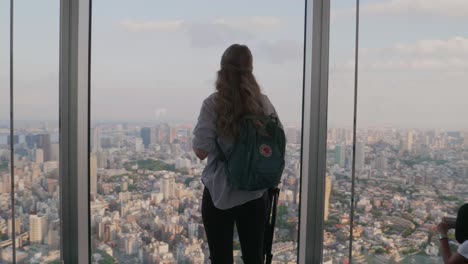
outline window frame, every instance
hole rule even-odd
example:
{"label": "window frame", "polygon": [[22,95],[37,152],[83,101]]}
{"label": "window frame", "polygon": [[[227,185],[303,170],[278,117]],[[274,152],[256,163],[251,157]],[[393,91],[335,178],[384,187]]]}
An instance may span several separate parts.
{"label": "window frame", "polygon": [[88,264],[90,259],[89,212],[89,167],[88,163],[89,157],[89,96],[90,66],[89,62],[90,50],[91,0],[60,0],[60,64],[59,68],[60,144],[60,160],[61,234],[61,257],[62,263],[71,263]]}
{"label": "window frame", "polygon": [[306,2],[304,48],[304,73],[302,142],[301,177],[301,197],[299,237],[299,264],[310,263],[322,263],[323,249],[325,178],[326,173],[327,131],[328,91],[329,67],[329,43],[330,21],[330,0],[310,0]]}
{"label": "window frame", "polygon": [[[71,263],[88,264],[91,258],[90,241],[89,154],[90,112],[90,82],[91,0],[60,0],[60,103],[60,136],[61,212],[61,253],[62,263]],[[330,0],[305,0],[304,62],[303,75],[303,110],[301,168],[301,178],[298,259],[299,264],[322,262],[323,240],[324,187],[326,167],[326,147],[327,125],[329,42],[330,12]]]}

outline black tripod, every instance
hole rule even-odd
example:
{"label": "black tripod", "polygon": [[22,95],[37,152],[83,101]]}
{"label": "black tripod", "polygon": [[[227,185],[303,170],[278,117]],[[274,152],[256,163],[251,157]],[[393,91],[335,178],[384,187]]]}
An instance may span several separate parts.
{"label": "black tripod", "polygon": [[277,207],[280,189],[276,187],[275,188],[269,189],[268,192],[269,199],[267,224],[265,229],[264,240],[264,244],[265,264],[271,264],[273,259],[272,248],[274,234],[275,222],[276,224]]}

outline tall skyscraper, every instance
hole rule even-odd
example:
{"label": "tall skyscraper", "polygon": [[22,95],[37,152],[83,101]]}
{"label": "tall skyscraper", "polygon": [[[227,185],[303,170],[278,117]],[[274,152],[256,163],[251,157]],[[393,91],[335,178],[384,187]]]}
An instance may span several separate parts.
{"label": "tall skyscraper", "polygon": [[90,190],[91,194],[96,195],[97,193],[97,168],[98,166],[97,161],[97,157],[95,153],[92,153],[90,157]]}
{"label": "tall skyscraper", "polygon": [[168,124],[164,123],[159,125],[158,125],[156,133],[157,135],[157,142],[166,143],[170,143],[170,128]]}
{"label": "tall skyscraper", "polygon": [[36,141],[36,136],[31,134],[29,134],[25,136],[25,140],[28,147],[28,148],[33,149],[37,142]]}
{"label": "tall skyscraper", "polygon": [[335,148],[335,163],[339,165],[339,166],[343,168],[345,166],[346,154],[345,156],[346,152],[345,146],[341,145],[337,145]]}
{"label": "tall skyscraper", "polygon": [[152,129],[148,127],[142,127],[141,130],[140,134],[143,141],[144,146],[147,147],[152,143],[151,140]]}
{"label": "tall skyscraper", "polygon": [[324,218],[325,222],[327,219],[328,221],[329,215],[330,199],[332,186],[331,185],[331,176],[329,175],[327,175],[325,181],[325,197],[324,214]]}
{"label": "tall skyscraper", "polygon": [[39,148],[43,150],[44,156],[44,161],[50,161],[51,148],[51,144],[50,135],[48,134],[38,134],[40,135],[36,135],[36,140],[37,148]]}
{"label": "tall skyscraper", "polygon": [[99,127],[95,127],[91,129],[91,148],[93,152],[96,152],[101,151],[101,146],[100,133],[100,129]]}
{"label": "tall skyscraper", "polygon": [[411,130],[409,131],[408,132],[404,148],[406,150],[409,152],[412,152],[413,148],[414,138],[413,132]]}
{"label": "tall skyscraper", "polygon": [[29,218],[29,224],[30,242],[33,243],[42,243],[43,238],[44,238],[47,233],[47,216],[30,215]]}
{"label": "tall skyscraper", "polygon": [[365,161],[365,150],[364,146],[361,142],[357,142],[356,145],[356,159],[355,161],[356,165],[356,170],[359,171],[364,169]]}

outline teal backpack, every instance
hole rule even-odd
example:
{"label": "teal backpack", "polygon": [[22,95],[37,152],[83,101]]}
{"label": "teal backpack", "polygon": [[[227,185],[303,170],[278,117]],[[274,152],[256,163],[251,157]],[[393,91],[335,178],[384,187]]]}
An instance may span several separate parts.
{"label": "teal backpack", "polygon": [[254,191],[276,187],[280,183],[282,174],[285,166],[285,150],[286,142],[284,130],[280,126],[279,119],[274,115],[267,116],[247,116],[243,118],[240,129],[240,135],[234,143],[231,152],[226,156],[220,147],[217,138],[215,140],[219,154],[217,158],[225,163],[225,172],[230,186],[237,190],[250,191]]}

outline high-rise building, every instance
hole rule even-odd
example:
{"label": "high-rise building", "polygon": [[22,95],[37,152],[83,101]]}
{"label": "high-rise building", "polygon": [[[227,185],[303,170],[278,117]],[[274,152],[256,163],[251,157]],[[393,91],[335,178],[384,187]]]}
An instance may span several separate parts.
{"label": "high-rise building", "polygon": [[35,149],[34,152],[34,159],[35,163],[43,163],[44,161],[44,153],[42,149]]}
{"label": "high-rise building", "polygon": [[33,243],[42,243],[42,241],[47,233],[47,216],[30,215],[29,218],[29,224],[30,242]]}
{"label": "high-rise building", "polygon": [[339,145],[338,144],[335,148],[335,163],[339,165],[339,166],[343,168],[345,165],[346,155],[346,151],[345,146]]}
{"label": "high-rise building", "polygon": [[140,152],[144,151],[144,147],[143,140],[140,138],[136,138],[135,141],[135,150],[136,152]]}
{"label": "high-rise building", "polygon": [[165,200],[175,197],[175,180],[174,178],[167,175],[163,177],[161,185],[163,195]]}
{"label": "high-rise building", "polygon": [[152,129],[148,127],[142,127],[141,130],[140,134],[143,141],[144,146],[147,147],[153,142],[151,142],[152,134]]}
{"label": "high-rise building", "polygon": [[364,146],[361,142],[357,142],[356,145],[356,158],[355,162],[356,170],[359,171],[363,170],[364,169],[365,161],[365,150]]}
{"label": "high-rise building", "polygon": [[179,128],[171,126],[170,129],[169,139],[169,143],[173,143],[176,138],[177,140],[177,135],[178,129]]}
{"label": "high-rise building", "polygon": [[30,149],[34,148],[37,142],[36,141],[36,136],[31,134],[29,134],[25,136],[25,141],[27,145],[28,148]]}
{"label": "high-rise building", "polygon": [[55,220],[49,224],[47,239],[47,243],[52,250],[58,250],[60,247],[60,220]]}
{"label": "high-rise building", "polygon": [[[16,234],[20,234],[21,232],[21,218],[15,218],[15,232]],[[11,236],[13,232],[13,226],[12,224],[13,222],[11,218],[9,219],[8,220],[8,234]]]}
{"label": "high-rise building", "polygon": [[98,168],[107,168],[107,160],[108,156],[106,152],[100,152],[96,153],[97,156]]}
{"label": "high-rise building", "polygon": [[382,154],[378,155],[375,161],[376,162],[376,166],[375,166],[377,170],[386,171],[387,169],[387,159],[384,153],[380,153]]}
{"label": "high-rise building", "polygon": [[170,143],[170,128],[168,124],[164,123],[157,126],[156,133],[157,142],[162,143]]}
{"label": "high-rise building", "polygon": [[92,153],[90,157],[90,190],[91,194],[96,195],[97,193],[97,168],[98,166],[97,157],[95,153]]}
{"label": "high-rise building", "polygon": [[91,129],[91,149],[94,153],[95,152],[101,151],[101,144],[100,133],[100,129],[99,127],[95,127]]}
{"label": "high-rise building", "polygon": [[44,161],[50,161],[51,145],[50,134],[38,134],[40,135],[36,135],[36,140],[37,148],[39,148],[43,150],[44,156]]}
{"label": "high-rise building", "polygon": [[331,185],[331,176],[329,175],[327,175],[325,181],[325,195],[324,214],[324,218],[325,222],[327,219],[328,221],[329,215],[330,199],[332,186]]}
{"label": "high-rise building", "polygon": [[52,143],[50,146],[50,153],[49,158],[50,156],[50,161],[58,161],[59,159],[59,144],[57,143]]}
{"label": "high-rise building", "polygon": [[410,130],[409,132],[408,130],[407,136],[404,147],[404,151],[405,150],[409,152],[412,152],[413,148],[414,138],[413,132]]}
{"label": "high-rise building", "polygon": [[198,230],[199,224],[194,222],[192,222],[188,224],[188,234],[189,238],[194,239],[198,239]]}
{"label": "high-rise building", "polygon": [[[18,144],[19,142],[19,135],[14,135],[13,137],[14,141],[13,139],[13,144]],[[9,146],[12,142],[11,137],[9,134],[7,137],[7,142]]]}

